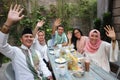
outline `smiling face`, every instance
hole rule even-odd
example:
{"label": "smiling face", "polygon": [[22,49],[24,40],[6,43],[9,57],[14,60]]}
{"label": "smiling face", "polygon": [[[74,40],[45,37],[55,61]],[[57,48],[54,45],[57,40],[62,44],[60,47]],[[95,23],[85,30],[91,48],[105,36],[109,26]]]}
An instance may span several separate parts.
{"label": "smiling face", "polygon": [[91,34],[90,39],[91,44],[96,44],[99,38],[97,33],[95,32]]}
{"label": "smiling face", "polygon": [[30,48],[32,44],[34,39],[32,34],[24,34],[20,39],[20,40],[22,43],[24,45],[29,48]]}
{"label": "smiling face", "polygon": [[80,39],[82,35],[81,35],[80,31],[76,29],[75,31],[74,29],[74,36],[78,39]]}
{"label": "smiling face", "polygon": [[59,35],[62,35],[63,31],[64,33],[64,28],[60,26],[59,26],[57,30]]}
{"label": "smiling face", "polygon": [[43,31],[39,31],[41,32],[38,32],[38,38],[39,42],[41,42],[45,41],[45,33]]}

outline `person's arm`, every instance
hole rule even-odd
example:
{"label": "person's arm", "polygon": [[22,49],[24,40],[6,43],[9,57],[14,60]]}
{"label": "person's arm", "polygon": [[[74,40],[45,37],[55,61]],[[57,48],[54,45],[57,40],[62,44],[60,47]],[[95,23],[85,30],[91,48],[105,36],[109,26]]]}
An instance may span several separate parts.
{"label": "person's arm", "polygon": [[65,42],[61,45],[63,46],[67,46],[67,44],[69,43]]}
{"label": "person's arm", "polygon": [[33,31],[33,36],[35,37],[37,33],[39,28],[43,26],[45,22],[42,20],[38,22],[35,27]]}
{"label": "person's arm", "polygon": [[118,57],[118,50],[119,52],[118,42],[117,42],[115,33],[114,28],[110,26],[106,26],[104,29],[106,30],[106,35],[111,38],[111,42],[112,42],[109,50],[107,51],[110,51],[109,55],[109,59],[112,63],[113,62],[117,61]]}
{"label": "person's arm", "polygon": [[65,33],[63,33],[64,35],[64,43],[63,41],[62,46],[67,46],[68,42],[68,41],[67,37]]}
{"label": "person's arm", "polygon": [[71,41],[72,35],[72,34],[69,30],[67,34],[68,41],[68,45],[69,47],[72,43]]}
{"label": "person's arm", "polygon": [[115,49],[116,39],[116,35],[114,29],[114,28],[109,25],[105,25],[107,26],[105,27],[104,28],[106,32],[106,35],[111,38],[113,50]]}
{"label": "person's arm", "polygon": [[46,77],[51,80],[53,79],[52,76],[51,72],[49,71],[41,56],[39,52],[37,51],[36,51],[38,55],[40,60],[40,64],[39,65],[40,69],[43,73],[43,76]]}
{"label": "person's arm", "polygon": [[24,17],[24,15],[20,16],[21,12],[22,14],[23,8],[21,10],[20,5],[17,5],[17,3],[14,7],[11,5],[8,15],[6,22],[4,24],[1,29],[0,34],[0,52],[4,54],[6,56],[12,59],[14,56],[14,54],[13,47],[11,46],[7,43],[8,39],[8,34],[11,27],[14,23],[18,21]]}
{"label": "person's arm", "polygon": [[1,29],[1,33],[2,32],[6,34],[10,32],[9,31],[11,27],[14,23],[19,21],[20,20],[25,16],[23,15],[20,16],[20,14],[24,11],[22,10],[24,9],[19,7],[21,6],[16,4],[14,7],[11,5],[8,15],[6,22],[4,23]]}
{"label": "person's arm", "polygon": [[61,19],[59,18],[55,20],[52,27],[52,35],[54,35],[57,28],[57,25],[58,27],[61,23]]}

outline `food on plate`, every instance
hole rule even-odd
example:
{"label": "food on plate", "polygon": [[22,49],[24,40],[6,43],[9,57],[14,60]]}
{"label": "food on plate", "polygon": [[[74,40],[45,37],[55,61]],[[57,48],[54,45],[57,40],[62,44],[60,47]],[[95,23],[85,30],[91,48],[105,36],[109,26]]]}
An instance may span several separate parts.
{"label": "food on plate", "polygon": [[56,61],[54,62],[61,63],[65,63],[67,61],[63,58],[58,58],[54,60]]}

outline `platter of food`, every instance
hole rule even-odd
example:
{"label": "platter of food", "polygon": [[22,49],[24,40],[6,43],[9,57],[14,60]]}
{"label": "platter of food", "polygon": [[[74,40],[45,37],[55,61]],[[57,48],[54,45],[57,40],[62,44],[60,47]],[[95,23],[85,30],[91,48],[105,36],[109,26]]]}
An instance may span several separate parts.
{"label": "platter of food", "polygon": [[54,55],[54,51],[50,51],[49,53],[53,55]]}
{"label": "platter of food", "polygon": [[55,62],[61,64],[66,62],[67,61],[63,58],[57,58],[56,60],[55,58]]}

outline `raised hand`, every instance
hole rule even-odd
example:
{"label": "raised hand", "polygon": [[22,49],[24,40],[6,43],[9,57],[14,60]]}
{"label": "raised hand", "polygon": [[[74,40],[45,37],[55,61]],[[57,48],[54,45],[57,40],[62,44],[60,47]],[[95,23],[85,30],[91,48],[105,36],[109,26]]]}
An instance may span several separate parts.
{"label": "raised hand", "polygon": [[54,21],[52,29],[52,35],[54,35],[57,28],[57,25],[58,27],[61,23],[61,19],[59,18],[58,18]]}
{"label": "raised hand", "polygon": [[13,5],[11,5],[8,15],[7,19],[5,23],[6,25],[10,26],[14,23],[20,20],[25,16],[20,14],[23,12],[23,8],[21,8],[21,6],[16,4],[13,8]]}
{"label": "raised hand", "polygon": [[114,28],[109,25],[105,25],[107,26],[105,27],[104,28],[106,32],[106,35],[112,39],[112,40],[116,40],[116,35],[114,29]]}
{"label": "raised hand", "polygon": [[45,22],[45,21],[42,20],[38,22],[36,26],[37,27],[39,28],[43,26]]}
{"label": "raised hand", "polygon": [[72,34],[69,30],[67,34],[68,39],[71,39],[72,38]]}
{"label": "raised hand", "polygon": [[59,18],[55,20],[54,25],[56,27],[60,25],[61,23],[61,19]]}

